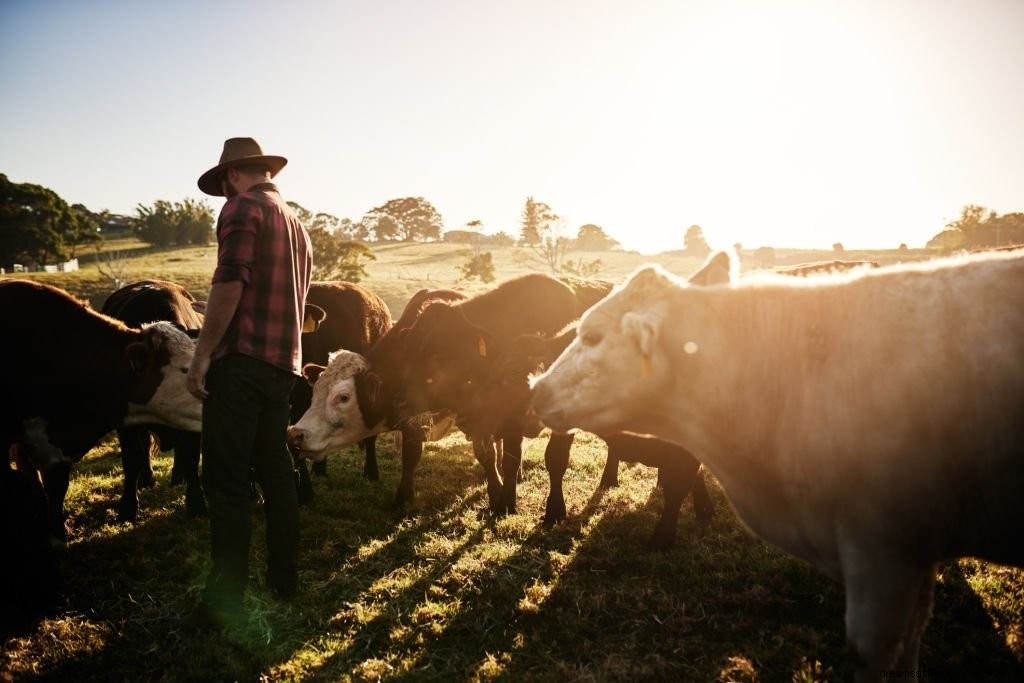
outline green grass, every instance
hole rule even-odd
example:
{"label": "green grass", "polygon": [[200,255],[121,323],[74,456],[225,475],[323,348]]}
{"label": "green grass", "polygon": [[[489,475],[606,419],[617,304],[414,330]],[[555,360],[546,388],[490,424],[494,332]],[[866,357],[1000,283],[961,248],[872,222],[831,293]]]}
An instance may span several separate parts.
{"label": "green grass", "polygon": [[[260,503],[254,502],[253,588],[247,598],[248,622],[223,633],[194,633],[183,624],[203,582],[208,544],[207,522],[185,516],[180,488],[170,488],[169,456],[158,459],[156,487],[143,492],[143,510],[138,525],[117,525],[114,511],[120,484],[119,459],[109,440],[77,466],[68,499],[70,539],[61,559],[70,599],[61,614],[5,644],[2,667],[13,680],[400,680],[427,681],[848,680],[852,674],[844,648],[841,587],[749,535],[733,517],[716,482],[710,482],[717,516],[701,534],[688,501],[683,508],[678,546],[661,554],[644,548],[662,505],[653,469],[623,465],[618,489],[595,492],[605,454],[602,441],[581,434],[565,484],[570,519],[547,532],[539,526],[548,486],[543,463],[543,437],[528,441],[518,514],[494,521],[481,516],[487,496],[468,443],[457,433],[429,447],[420,466],[417,505],[402,515],[389,507],[401,468],[393,441],[386,436],[381,443],[381,482],[367,482],[361,478],[361,454],[353,448],[331,458],[328,478],[315,478],[316,501],[302,510],[300,596],[292,603],[275,602],[260,588],[265,555]],[[926,635],[922,662],[932,671],[979,680],[1011,680],[1024,672],[1024,572],[966,560],[946,566],[939,584],[935,618]]]}
{"label": "green grass", "polygon": [[[0,681],[290,681],[846,681],[853,675],[844,645],[842,588],[747,533],[732,514],[716,482],[709,482],[717,516],[705,532],[698,529],[689,500],[683,506],[678,545],[665,553],[649,552],[645,545],[662,507],[655,471],[640,465],[623,465],[617,490],[596,492],[605,456],[603,441],[580,435],[565,483],[569,520],[548,531],[539,526],[549,485],[543,463],[544,438],[529,440],[525,449],[526,480],[519,485],[519,513],[496,521],[485,516],[486,489],[468,442],[457,433],[428,447],[418,472],[416,505],[402,513],[390,507],[401,469],[393,437],[381,438],[381,481],[362,479],[362,455],[353,448],[330,457],[328,478],[315,478],[316,501],[302,510],[300,594],[292,603],[277,602],[261,589],[265,555],[261,504],[253,502],[253,587],[246,599],[247,621],[223,633],[195,633],[184,625],[207,570],[209,524],[185,515],[182,489],[170,487],[170,455],[156,459],[156,486],[143,492],[139,523],[125,526],[115,521],[122,474],[113,440],[109,438],[75,467],[68,497],[69,542],[60,559],[69,599],[57,615],[5,643],[0,661]],[[978,680],[1021,680],[1024,675],[1024,572],[964,559],[942,568],[933,621],[925,636],[921,662],[934,676]],[[459,247],[392,245],[380,249],[367,284],[400,309],[406,297],[421,286],[452,286]],[[170,277],[202,292],[212,266],[212,251],[196,249],[140,256],[137,277]],[[86,268],[59,281],[84,296],[103,280]],[[522,271],[523,255],[511,249],[496,255],[500,279]],[[609,274],[632,270],[628,254],[609,259]],[[685,275],[696,265],[673,255],[665,265]]]}

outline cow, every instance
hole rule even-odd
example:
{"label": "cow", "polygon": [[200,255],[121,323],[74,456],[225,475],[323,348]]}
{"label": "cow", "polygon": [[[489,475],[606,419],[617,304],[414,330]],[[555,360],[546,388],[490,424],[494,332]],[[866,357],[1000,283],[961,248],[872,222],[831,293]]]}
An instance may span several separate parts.
{"label": "cow", "polygon": [[185,378],[194,353],[194,341],[170,322],[153,322],[138,330],[98,312],[57,287],[26,280],[0,280],[0,316],[14,327],[0,339],[0,357],[6,365],[0,372],[0,393],[10,400],[0,419],[0,447],[6,452],[23,437],[25,421],[38,417],[45,422],[45,440],[63,453],[63,460],[41,473],[51,513],[52,535],[60,543],[65,537],[63,504],[69,481],[70,463],[77,462],[107,434],[120,426],[159,423],[197,432],[201,426],[201,402],[187,391]]}
{"label": "cow", "polygon": [[[326,365],[330,353],[342,348],[365,354],[392,326],[391,314],[387,305],[377,294],[358,284],[341,281],[321,281],[311,283],[306,302],[307,308],[301,340],[303,364]],[[291,395],[291,421],[296,422],[308,409],[312,399],[312,388],[306,381],[297,381]],[[370,481],[379,480],[379,469],[376,454],[376,435],[370,435],[359,442],[364,454],[363,476]],[[298,475],[299,501],[307,504],[315,496],[305,459],[293,448]],[[313,463],[314,472],[326,475],[326,461],[322,459]],[[319,311],[311,320],[311,312]]]}
{"label": "cow", "polygon": [[[303,373],[312,389],[311,407],[289,429],[289,442],[303,457],[315,461],[321,460],[330,452],[386,431],[398,430],[401,434],[402,472],[394,500],[395,508],[411,505],[415,497],[415,471],[422,456],[423,442],[439,439],[454,425],[454,418],[449,414],[428,412],[417,414],[409,412],[402,396],[402,388],[407,367],[405,360],[405,334],[425,308],[434,303],[459,301],[466,297],[461,292],[447,289],[422,289],[411,297],[398,321],[371,347],[366,356],[344,349],[331,353],[326,366],[310,363],[304,364]],[[501,443],[492,438],[472,439],[474,454],[485,471],[489,490],[496,495],[502,485],[497,471],[502,457]]]}
{"label": "cow", "polygon": [[[121,452],[124,486],[118,509],[119,521],[134,523],[137,519],[139,503],[138,488],[152,484],[153,473],[150,458],[156,452],[174,449],[171,485],[185,483],[185,511],[191,516],[205,515],[206,507],[199,472],[201,445],[200,432],[180,430],[161,424],[120,426],[117,431]],[[149,279],[131,283],[110,294],[101,306],[101,312],[122,321],[131,327],[140,328],[146,323],[161,320],[173,323],[194,337],[202,326],[203,316],[197,311],[196,297],[182,285],[165,280]]]}
{"label": "cow", "polygon": [[[657,267],[643,267],[581,319],[577,338],[534,384],[532,406],[545,423],[557,429],[622,430],[653,435],[684,445],[717,477],[736,512],[754,533],[844,584],[846,632],[860,682],[879,677],[884,670],[917,670],[921,638],[931,613],[937,564],[968,555],[1003,564],[1024,566],[1024,315],[1024,251],[983,254],[810,278],[749,277],[728,286],[692,287]],[[723,252],[711,262],[732,260]]]}

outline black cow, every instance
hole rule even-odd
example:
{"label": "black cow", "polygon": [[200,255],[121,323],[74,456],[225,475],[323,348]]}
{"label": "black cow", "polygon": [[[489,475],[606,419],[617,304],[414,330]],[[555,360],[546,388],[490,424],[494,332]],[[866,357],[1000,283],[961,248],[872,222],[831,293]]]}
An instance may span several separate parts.
{"label": "black cow", "polygon": [[37,439],[61,450],[64,458],[41,473],[51,513],[49,519],[53,535],[61,542],[65,537],[63,504],[69,481],[70,463],[78,461],[108,433],[121,426],[159,422],[197,431],[201,428],[201,403],[187,391],[186,374],[194,353],[194,340],[169,322],[155,322],[137,330],[96,311],[59,288],[25,280],[0,280],[0,317],[12,326],[0,339],[0,394],[10,402],[0,416],[0,452],[6,453],[24,438],[26,421],[40,418],[44,433]]}
{"label": "black cow", "polygon": [[[118,512],[120,521],[136,522],[139,504],[138,488],[152,485],[153,479],[151,456],[158,452],[174,449],[174,456],[171,485],[184,483],[186,512],[194,516],[205,515],[206,508],[199,472],[201,437],[199,432],[181,430],[157,424],[118,427],[117,434],[121,446],[124,486]],[[185,287],[169,281],[148,279],[132,283],[112,293],[103,304],[101,311],[136,328],[153,321],[169,321],[192,335],[197,334],[203,319],[193,306],[197,299]]]}

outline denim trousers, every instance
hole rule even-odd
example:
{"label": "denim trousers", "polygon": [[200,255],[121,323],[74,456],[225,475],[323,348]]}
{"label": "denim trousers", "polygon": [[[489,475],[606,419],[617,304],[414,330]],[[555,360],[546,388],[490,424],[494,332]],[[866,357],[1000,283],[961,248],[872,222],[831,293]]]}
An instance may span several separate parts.
{"label": "denim trousers", "polygon": [[204,401],[202,421],[202,479],[207,498],[211,533],[211,568],[202,597],[209,604],[229,607],[239,605],[248,583],[252,516],[250,471],[262,490],[266,523],[267,583],[284,586],[295,583],[299,542],[299,515],[294,464],[285,437],[290,418],[289,398],[296,376],[259,360],[242,355],[230,355],[213,361],[206,377],[207,397]]}

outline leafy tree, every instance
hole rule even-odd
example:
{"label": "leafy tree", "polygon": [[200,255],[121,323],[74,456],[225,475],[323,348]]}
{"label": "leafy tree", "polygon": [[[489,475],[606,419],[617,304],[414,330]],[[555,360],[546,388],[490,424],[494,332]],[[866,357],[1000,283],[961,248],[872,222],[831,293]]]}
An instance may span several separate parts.
{"label": "leafy tree", "polygon": [[27,183],[20,184],[10,182],[5,174],[0,174],[0,263],[5,265],[17,263],[40,265],[65,261],[69,258],[75,244],[94,236],[85,237],[91,229],[95,234],[95,227],[82,212],[71,207],[53,191],[43,186]]}
{"label": "leafy tree", "polygon": [[703,258],[710,254],[711,250],[703,234],[702,228],[698,225],[694,224],[689,227],[686,232],[684,238],[684,253],[690,256],[695,256]]}
{"label": "leafy tree", "polygon": [[832,245],[833,251],[837,254],[841,254],[845,252],[844,246],[841,242],[837,242]]}
{"label": "leafy tree", "polygon": [[961,249],[980,249],[1024,244],[1024,213],[1012,213],[1000,216],[996,212],[977,205],[967,205],[962,210],[959,218],[947,224],[944,230],[929,241],[927,246],[946,250]]}
{"label": "leafy tree", "polygon": [[500,231],[491,236],[490,240],[491,244],[498,246],[512,246],[515,242],[514,238],[504,231]]}
{"label": "leafy tree", "polygon": [[489,283],[495,280],[495,268],[492,253],[488,251],[470,255],[466,262],[459,267],[463,279],[470,280],[477,276],[482,283]]}
{"label": "leafy tree", "polygon": [[208,202],[186,199],[180,202],[172,203],[166,200],[156,200],[152,206],[137,204],[135,222],[135,232],[139,239],[156,247],[183,246],[194,244],[208,244],[213,237],[214,213]]}
{"label": "leafy tree", "polygon": [[315,227],[308,230],[313,250],[314,277],[319,280],[342,280],[357,283],[369,275],[364,268],[367,262],[376,260],[376,257],[368,246],[355,241],[346,240],[328,232],[324,227]]}
{"label": "leafy tree", "polygon": [[363,225],[372,228],[378,240],[420,241],[439,240],[443,229],[443,220],[433,205],[422,197],[406,197],[390,200],[383,205],[372,209],[362,220]]}
{"label": "leafy tree", "polygon": [[533,197],[527,197],[522,214],[521,229],[521,243],[530,246],[542,244],[543,233],[551,231],[551,225],[561,220],[546,203],[534,201]]}
{"label": "leafy tree", "polygon": [[620,245],[618,242],[606,234],[602,228],[593,224],[586,224],[579,228],[577,236],[577,248],[584,251],[607,251]]}

